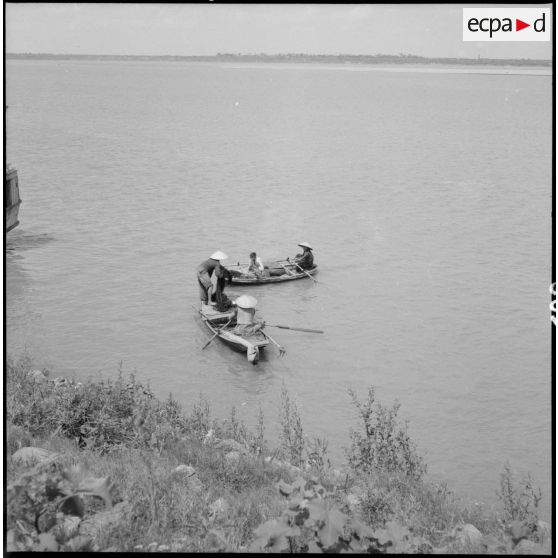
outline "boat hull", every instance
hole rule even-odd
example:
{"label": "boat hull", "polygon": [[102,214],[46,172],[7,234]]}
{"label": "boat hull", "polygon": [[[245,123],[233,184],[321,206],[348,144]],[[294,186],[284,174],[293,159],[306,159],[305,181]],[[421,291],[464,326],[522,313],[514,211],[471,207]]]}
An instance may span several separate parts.
{"label": "boat hull", "polygon": [[17,202],[17,203],[10,206],[5,209],[5,228],[6,232],[10,231],[14,228],[19,225],[18,215],[19,211],[19,207],[22,201]]}
{"label": "boat hull", "polygon": [[254,364],[258,362],[261,350],[265,348],[269,342],[263,333],[258,332],[254,335],[245,337],[233,333],[234,325],[230,326],[226,325],[235,315],[234,310],[226,312],[219,312],[209,305],[202,304],[202,308],[200,312],[202,319],[212,334],[217,336],[227,345],[236,351],[247,355],[248,360]]}
{"label": "boat hull", "polygon": [[18,216],[21,203],[21,200],[19,194],[18,175],[16,169],[11,168],[6,170],[5,177],[4,195],[5,213],[5,231],[9,232],[19,224]]}
{"label": "boat hull", "polygon": [[315,274],[317,270],[317,264],[310,269],[302,271],[293,264],[285,260],[283,261],[277,261],[264,262],[265,270],[263,276],[257,276],[253,273],[248,273],[248,264],[239,264],[226,267],[231,273],[232,277],[231,281],[233,284],[252,285],[256,285],[289,281],[306,278]]}

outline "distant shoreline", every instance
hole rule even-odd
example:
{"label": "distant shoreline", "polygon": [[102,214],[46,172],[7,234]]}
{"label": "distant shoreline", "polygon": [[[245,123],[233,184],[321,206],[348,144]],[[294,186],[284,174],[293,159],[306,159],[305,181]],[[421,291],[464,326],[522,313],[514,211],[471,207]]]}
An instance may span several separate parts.
{"label": "distant shoreline", "polygon": [[147,55],[116,55],[25,53],[5,53],[5,59],[30,60],[74,60],[115,61],[164,61],[187,62],[237,62],[294,63],[349,64],[376,65],[381,64],[417,64],[477,66],[523,66],[552,67],[552,60],[522,59],[464,58],[430,58],[411,55],[329,55],[283,54],[272,55],[258,54],[220,54],[209,56]]}

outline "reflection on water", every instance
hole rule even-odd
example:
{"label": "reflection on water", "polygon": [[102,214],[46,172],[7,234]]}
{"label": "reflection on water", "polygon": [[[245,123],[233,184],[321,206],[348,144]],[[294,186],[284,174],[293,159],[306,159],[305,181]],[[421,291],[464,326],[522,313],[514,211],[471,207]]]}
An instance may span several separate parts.
{"label": "reflection on water", "polygon": [[14,229],[6,236],[6,252],[4,272],[4,284],[7,300],[5,313],[6,327],[5,332],[6,344],[10,349],[7,356],[14,357],[18,355],[33,355],[35,347],[32,332],[35,324],[41,320],[42,313],[32,302],[33,291],[36,280],[25,268],[25,257],[23,252],[28,248],[32,248],[36,239],[33,235],[23,241],[24,235],[16,235]]}
{"label": "reflection on water", "polygon": [[52,236],[46,233],[40,234],[35,234],[24,232],[21,227],[18,229],[13,229],[10,233],[6,235],[5,244],[5,250],[7,255],[13,252],[17,254],[23,251],[43,246],[45,244],[55,240]]}

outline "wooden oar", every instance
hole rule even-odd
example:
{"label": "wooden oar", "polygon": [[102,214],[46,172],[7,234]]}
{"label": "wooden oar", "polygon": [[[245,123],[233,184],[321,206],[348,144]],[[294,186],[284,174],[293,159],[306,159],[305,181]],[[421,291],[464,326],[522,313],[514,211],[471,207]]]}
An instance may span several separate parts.
{"label": "wooden oar", "polygon": [[279,350],[280,356],[283,356],[285,353],[286,355],[286,349],[277,342],[270,336],[265,331],[261,330],[259,331],[262,331],[263,335],[271,341],[277,346]]}
{"label": "wooden oar", "polygon": [[275,325],[266,323],[267,326],[272,327],[277,327],[283,329],[288,329],[298,331],[323,334],[325,332],[322,330],[303,328],[291,327],[283,325]]}
{"label": "wooden oar", "polygon": [[277,262],[281,265],[288,275],[293,275],[293,271],[292,273],[291,270],[288,269],[285,265],[280,262]]}
{"label": "wooden oar", "polygon": [[295,265],[309,277],[316,283],[318,283],[318,281],[310,274],[299,265],[295,262],[294,261],[290,263],[292,263]]}
{"label": "wooden oar", "polygon": [[231,318],[226,324],[219,328],[218,329],[217,331],[207,343],[203,346],[201,350],[203,350],[212,342],[215,337],[217,337],[220,332],[231,322],[233,318]]}
{"label": "wooden oar", "polygon": [[[229,319],[229,320],[226,324],[219,328],[218,329],[217,333],[215,333],[207,343],[203,346],[201,350],[204,350],[222,330],[223,329],[233,320],[234,316]],[[193,309],[198,311],[199,313],[205,321],[209,321],[204,315],[202,311],[198,308],[197,308],[192,305]]]}

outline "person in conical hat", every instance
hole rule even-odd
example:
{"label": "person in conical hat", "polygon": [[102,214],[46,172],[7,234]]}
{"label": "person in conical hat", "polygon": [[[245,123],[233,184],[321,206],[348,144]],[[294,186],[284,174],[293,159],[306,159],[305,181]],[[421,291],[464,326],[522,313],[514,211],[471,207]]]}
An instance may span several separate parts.
{"label": "person in conical hat", "polygon": [[311,269],[314,265],[313,248],[308,242],[302,242],[297,245],[303,248],[303,252],[301,254],[297,254],[294,259],[294,262],[303,269]]}
{"label": "person in conical hat", "polygon": [[236,325],[233,332],[244,337],[248,337],[253,335],[265,326],[265,322],[261,320],[256,319],[255,316],[257,301],[255,298],[249,295],[242,295],[234,301],[237,308],[236,315]]}
{"label": "person in conical hat", "polygon": [[219,250],[212,254],[209,258],[200,264],[197,269],[197,277],[199,289],[200,299],[205,305],[210,304],[212,300],[212,296],[216,290],[216,286],[212,283],[212,277],[217,270],[220,270],[221,266],[221,261],[225,260],[229,257],[223,252]]}

